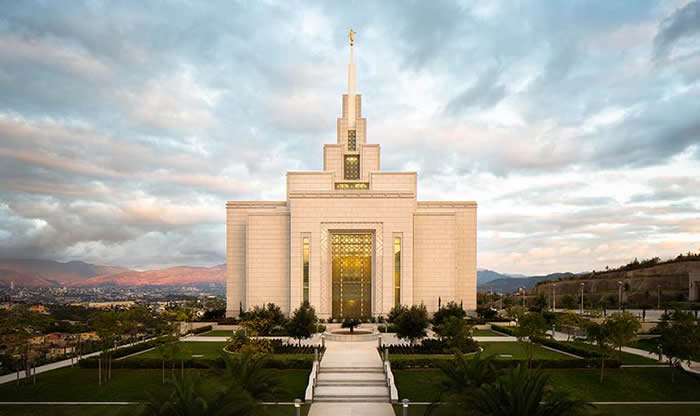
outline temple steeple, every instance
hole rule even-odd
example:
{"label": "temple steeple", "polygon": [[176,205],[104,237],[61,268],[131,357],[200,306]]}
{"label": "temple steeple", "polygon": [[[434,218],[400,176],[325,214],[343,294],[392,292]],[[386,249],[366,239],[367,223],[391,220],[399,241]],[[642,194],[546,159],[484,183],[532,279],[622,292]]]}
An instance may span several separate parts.
{"label": "temple steeple", "polygon": [[351,29],[349,33],[350,43],[350,59],[348,67],[348,90],[347,94],[348,98],[348,128],[355,128],[355,108],[356,86],[355,65],[353,59],[354,36],[355,32]]}

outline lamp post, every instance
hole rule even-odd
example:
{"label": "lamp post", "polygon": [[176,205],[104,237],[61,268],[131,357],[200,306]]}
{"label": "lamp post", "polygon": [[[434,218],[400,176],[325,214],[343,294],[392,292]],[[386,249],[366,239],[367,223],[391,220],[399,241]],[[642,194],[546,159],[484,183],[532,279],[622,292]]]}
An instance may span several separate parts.
{"label": "lamp post", "polygon": [[404,416],[408,416],[409,399],[403,399],[402,402],[402,406],[403,410],[402,415]]}
{"label": "lamp post", "polygon": [[580,283],[581,295],[580,314],[581,315],[583,315],[584,311],[584,283],[582,282]]}
{"label": "lamp post", "polygon": [[301,408],[300,410],[301,405],[301,401],[300,399],[296,399],[294,400],[295,414],[296,416],[300,416],[301,414]]}
{"label": "lamp post", "polygon": [[623,281],[618,281],[618,313],[621,312],[621,308],[622,290]]}
{"label": "lamp post", "polygon": [[556,310],[556,283],[553,283],[552,286],[552,311],[555,312]]}
{"label": "lamp post", "polygon": [[522,306],[524,309],[525,305],[525,291],[523,287],[520,287],[520,291],[522,296]]}
{"label": "lamp post", "polygon": [[660,309],[660,302],[661,298],[660,297],[660,290],[661,284],[657,285],[657,309]]}

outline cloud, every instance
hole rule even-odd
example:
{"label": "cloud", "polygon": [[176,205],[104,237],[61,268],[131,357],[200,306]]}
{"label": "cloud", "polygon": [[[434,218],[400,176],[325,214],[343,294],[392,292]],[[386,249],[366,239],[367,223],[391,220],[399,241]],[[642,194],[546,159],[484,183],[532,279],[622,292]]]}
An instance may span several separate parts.
{"label": "cloud", "polygon": [[659,24],[659,29],[654,41],[654,54],[656,59],[665,58],[671,51],[674,45],[682,39],[694,36],[700,32],[700,1],[693,1],[678,9]]}
{"label": "cloud", "polygon": [[520,5],[504,2],[474,3],[380,2],[366,4],[279,2],[240,3],[224,1],[150,6],[136,2],[59,4],[27,1],[4,6],[0,19],[0,249],[0,255],[30,256],[144,267],[183,264],[209,265],[224,262],[224,208],[226,200],[284,200],[286,170],[321,170],[323,143],[334,143],[341,96],[347,86],[347,31],[351,25],[357,32],[355,54],[359,91],[368,125],[368,141],[381,144],[383,170],[419,170],[419,198],[479,201],[479,265],[502,271],[529,273],[599,268],[646,256],[666,256],[697,249],[700,163],[700,51],[697,46],[697,1],[680,6],[647,2],[532,2]]}

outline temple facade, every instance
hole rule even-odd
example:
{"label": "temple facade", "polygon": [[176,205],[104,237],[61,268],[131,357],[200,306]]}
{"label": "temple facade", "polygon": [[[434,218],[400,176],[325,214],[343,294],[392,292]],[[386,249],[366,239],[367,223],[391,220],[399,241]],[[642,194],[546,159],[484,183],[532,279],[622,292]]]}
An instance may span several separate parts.
{"label": "temple facade", "polygon": [[230,201],[226,203],[227,259],[227,316],[236,316],[243,310],[271,302],[279,305],[287,315],[306,300],[314,307],[320,318],[364,317],[386,315],[396,305],[424,304],[431,313],[449,301],[461,302],[466,310],[476,309],[476,201],[417,201],[417,172],[381,171],[380,145],[367,142],[367,123],[362,114],[362,98],[356,91],[353,46],[351,41],[347,93],[342,96],[342,116],[337,119],[337,142],[323,145],[323,171],[287,172],[286,201]]}

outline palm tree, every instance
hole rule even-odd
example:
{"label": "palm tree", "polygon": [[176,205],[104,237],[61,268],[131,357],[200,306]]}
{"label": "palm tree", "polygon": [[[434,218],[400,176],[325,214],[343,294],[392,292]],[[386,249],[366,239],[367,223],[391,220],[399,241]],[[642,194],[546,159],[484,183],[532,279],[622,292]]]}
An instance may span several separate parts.
{"label": "palm tree", "polygon": [[225,363],[224,378],[227,383],[229,391],[234,390],[242,390],[248,393],[251,397],[257,401],[274,401],[274,397],[278,395],[282,392],[280,380],[272,373],[265,369],[265,364],[267,360],[266,356],[249,352],[238,354],[221,353]]}
{"label": "palm tree", "polygon": [[461,404],[464,399],[463,395],[468,395],[484,385],[495,382],[497,378],[497,373],[493,364],[492,357],[481,358],[480,353],[471,359],[466,358],[461,352],[456,352],[454,360],[450,360],[444,363],[440,363],[439,367],[445,377],[443,379],[440,384],[440,394],[430,405],[426,410],[425,415],[430,415],[441,402],[446,403],[445,407],[448,407],[455,412],[459,409]]}
{"label": "palm tree", "polygon": [[466,414],[478,416],[575,416],[583,414],[591,404],[585,402],[572,399],[567,393],[551,391],[547,386],[549,376],[539,371],[530,371],[519,365],[514,369],[510,370],[493,384],[487,384],[472,393],[465,396],[462,408]]}
{"label": "palm tree", "polygon": [[173,388],[168,391],[162,391],[157,394],[150,394],[142,415],[147,416],[250,416],[256,414],[259,407],[253,398],[244,391],[233,389],[224,389],[220,387],[205,384],[205,380],[197,375],[189,374],[181,380],[168,380],[168,384]]}

